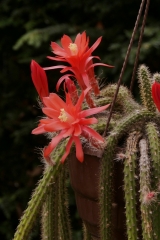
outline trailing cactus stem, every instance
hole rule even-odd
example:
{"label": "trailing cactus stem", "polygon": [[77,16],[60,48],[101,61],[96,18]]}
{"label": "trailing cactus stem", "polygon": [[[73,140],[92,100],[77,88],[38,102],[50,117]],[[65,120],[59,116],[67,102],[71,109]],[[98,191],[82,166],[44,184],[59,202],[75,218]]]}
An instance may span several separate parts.
{"label": "trailing cactus stem", "polygon": [[59,201],[58,192],[58,186],[57,181],[58,179],[56,178],[54,182],[55,183],[50,184],[48,193],[47,194],[43,206],[42,210],[41,231],[42,240],[55,240],[59,239],[58,230],[58,203],[59,205],[58,199]]}
{"label": "trailing cactus stem", "polygon": [[[152,119],[159,120],[159,117],[157,117],[156,113],[154,113],[144,110],[138,111],[140,110],[136,110],[136,111],[126,117],[123,118],[119,121],[111,132],[109,138],[111,135],[115,135],[116,139],[118,136],[118,139],[123,136],[123,134],[127,133],[130,128],[138,126],[138,122],[143,124],[143,122],[148,121],[150,121]],[[99,132],[100,131],[102,131],[102,128],[105,127],[104,121],[99,123],[94,126],[94,129]]]}
{"label": "trailing cactus stem", "polygon": [[[129,113],[135,110],[136,109],[140,109],[140,105],[136,102],[133,99],[130,92],[129,91],[126,87],[122,86],[120,86],[118,94],[114,108],[115,109],[118,111],[120,110],[122,114],[122,110],[125,113]],[[106,88],[102,89],[101,94],[102,97],[101,98],[96,100],[97,105],[104,105],[111,102],[115,93],[117,86],[116,84],[111,84],[113,85],[108,85]],[[110,102],[109,100],[110,97]],[[103,97],[104,95],[104,99]],[[106,97],[107,95],[107,99]]]}
{"label": "trailing cactus stem", "polygon": [[153,170],[153,177],[154,175],[153,182],[153,188],[157,189],[159,187],[160,181],[160,139],[158,135],[158,129],[154,122],[150,122],[146,125],[146,129],[148,137],[150,149],[151,158],[152,160]]}
{"label": "trailing cactus stem", "polygon": [[152,211],[150,202],[150,198],[148,197],[151,191],[150,178],[150,163],[148,155],[148,148],[147,143],[145,139],[141,139],[139,143],[140,151],[140,158],[139,162],[140,172],[140,195],[141,211],[142,227],[142,231],[143,239],[146,240],[152,240],[154,239],[153,235],[152,216]]}
{"label": "trailing cactus stem", "polygon": [[140,85],[140,89],[142,104],[150,111],[155,112],[156,109],[152,98],[151,91],[151,78],[150,73],[148,69],[145,65],[141,65],[139,68],[138,72],[138,76]]}
{"label": "trailing cactus stem", "polygon": [[[159,193],[160,190],[160,140],[157,126],[153,123],[151,122],[147,124],[146,129],[148,137],[150,150],[150,153],[152,161],[152,183],[154,191]],[[160,199],[159,194],[158,195],[156,201],[153,205],[153,225],[154,231],[156,238],[154,239],[160,239],[160,226],[159,228],[160,220],[160,207],[159,203]]]}
{"label": "trailing cactus stem", "polygon": [[62,164],[61,165],[60,160],[63,155],[65,151],[66,140],[60,144],[58,148],[55,149],[54,154],[54,159],[55,165],[53,166],[48,166],[48,167],[45,171],[42,179],[40,180],[38,185],[33,193],[32,197],[28,204],[28,206],[23,215],[18,226],[14,236],[13,240],[27,240],[29,236],[31,230],[39,213],[39,211],[43,203],[43,201],[46,195],[49,188],[51,182],[53,182],[61,168]]}
{"label": "trailing cactus stem", "polygon": [[71,228],[68,209],[69,208],[68,201],[68,195],[67,191],[66,180],[68,175],[66,167],[66,163],[64,167],[61,171],[59,175],[59,182],[58,180],[59,189],[58,187],[59,191],[58,195],[59,197],[58,218],[59,230],[60,240],[70,240],[72,239]]}
{"label": "trailing cactus stem", "polygon": [[110,240],[112,236],[112,227],[111,223],[112,221],[111,217],[112,209],[112,195],[113,195],[112,191],[113,167],[113,160],[114,156],[115,148],[117,141],[114,136],[110,136],[107,141],[107,147],[105,151],[103,156],[101,165],[100,182],[100,188],[99,186],[100,192],[99,196],[100,212],[100,232],[101,240]]}
{"label": "trailing cactus stem", "polygon": [[[106,124],[106,117],[104,118],[105,117],[100,118],[102,117],[98,118],[98,124],[95,124],[91,127],[100,133],[102,134],[104,131]],[[112,119],[111,118],[110,124],[108,130],[110,131],[111,130],[117,125],[117,121]],[[115,117],[119,119],[120,117],[121,116],[117,116]]]}
{"label": "trailing cactus stem", "polygon": [[[136,111],[129,115],[130,116],[125,117],[119,121],[117,125],[114,129],[110,134],[111,137],[112,135],[116,136],[114,137],[119,139],[121,137],[130,130],[133,128],[140,127],[138,126],[139,124],[137,123],[143,124],[143,123],[152,119],[157,119],[157,118],[156,114],[145,110],[140,110],[142,111]],[[97,128],[94,129],[98,129],[98,125],[97,123]]]}
{"label": "trailing cactus stem", "polygon": [[128,239],[132,240],[136,240],[137,238],[137,229],[136,210],[136,189],[135,175],[136,175],[135,171],[136,167],[137,151],[137,144],[140,137],[140,133],[135,131],[130,134],[127,140],[127,144],[124,165],[124,182],[125,198],[126,218],[127,231]]}

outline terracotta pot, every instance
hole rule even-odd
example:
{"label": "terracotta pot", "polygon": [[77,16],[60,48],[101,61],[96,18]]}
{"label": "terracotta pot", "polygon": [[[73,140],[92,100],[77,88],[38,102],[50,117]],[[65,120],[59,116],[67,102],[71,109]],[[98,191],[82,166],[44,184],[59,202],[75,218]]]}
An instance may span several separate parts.
{"label": "terracotta pot", "polygon": [[[84,222],[87,228],[91,235],[93,240],[100,240],[99,227],[100,223],[99,222],[100,217],[99,216],[98,193],[100,166],[101,162],[101,158],[96,156],[85,154],[84,161],[85,162],[81,163],[76,159],[74,151],[70,156],[69,161],[69,171],[71,182],[72,188],[74,189],[77,207],[80,216]],[[125,210],[124,208],[123,191],[123,183],[122,178],[123,180],[122,165],[116,162],[114,171],[115,175],[114,187],[115,191],[113,205],[113,212],[112,210],[113,218],[113,236],[112,240],[122,240],[126,239],[125,226],[125,218],[124,214]]]}

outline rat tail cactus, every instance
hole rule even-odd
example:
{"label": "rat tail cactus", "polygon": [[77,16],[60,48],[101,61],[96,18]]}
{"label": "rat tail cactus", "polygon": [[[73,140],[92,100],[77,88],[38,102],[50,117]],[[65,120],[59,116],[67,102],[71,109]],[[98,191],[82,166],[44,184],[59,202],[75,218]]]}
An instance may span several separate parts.
{"label": "rat tail cactus", "polygon": [[[93,64],[92,60],[93,58],[92,53],[101,41],[101,37],[89,48],[89,40],[84,33],[78,34],[74,42],[66,35],[61,39],[62,47],[53,42],[52,48],[57,57],[48,57],[52,60],[68,62],[70,67],[62,65],[55,66],[43,69],[33,60],[31,66],[33,81],[41,100],[42,111],[46,115],[39,122],[39,126],[32,131],[33,134],[46,134],[50,140],[49,145],[43,149],[43,155],[45,163],[45,168],[44,173],[35,190],[21,219],[14,236],[13,240],[27,240],[40,212],[41,214],[41,240],[71,240],[72,238],[68,201],[67,187],[68,181],[68,166],[67,162],[70,158],[71,154],[75,152],[76,160],[82,169],[85,165],[85,147],[88,143],[90,155],[96,155],[99,160],[99,168],[96,169],[99,183],[95,186],[94,181],[92,187],[98,189],[98,197],[96,197],[97,214],[98,218],[97,222],[98,228],[97,233],[92,233],[88,227],[88,223],[84,220],[83,226],[84,240],[118,240],[123,239],[135,240],[140,239],[147,240],[160,239],[160,229],[159,225],[160,219],[160,129],[160,74],[157,73],[152,76],[145,65],[140,66],[138,72],[139,85],[142,105],[136,102],[127,88],[123,86],[120,86],[118,95],[115,103],[114,110],[108,129],[107,136],[103,136],[108,115],[108,109],[112,101],[116,88],[116,84],[110,84],[99,91],[98,83],[94,76],[94,66],[99,65],[110,67],[110,65],[99,63]],[[116,232],[114,216],[115,210],[119,206],[118,197],[115,197],[116,191],[114,180],[119,177],[116,174],[116,167],[121,165],[123,181],[119,187],[122,189],[123,200],[124,204],[122,210],[122,214],[125,220],[123,224],[123,237]],[[59,79],[57,87],[64,81],[65,102],[56,93],[49,93],[46,74],[44,70],[61,68],[64,75]],[[77,92],[77,85],[70,79],[74,77],[80,86],[80,90]],[[101,156],[96,154],[101,151]],[[67,75],[65,71],[71,71]],[[75,150],[72,145],[75,144]],[[82,104],[86,100],[87,103]]]}

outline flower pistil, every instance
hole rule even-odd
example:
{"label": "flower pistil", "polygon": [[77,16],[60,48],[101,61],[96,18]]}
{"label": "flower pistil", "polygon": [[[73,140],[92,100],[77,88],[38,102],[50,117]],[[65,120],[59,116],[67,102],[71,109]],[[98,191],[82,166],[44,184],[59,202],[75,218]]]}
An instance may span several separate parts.
{"label": "flower pistil", "polygon": [[58,118],[59,118],[61,122],[66,122],[68,119],[67,115],[63,107],[61,110],[60,108],[60,114]]}
{"label": "flower pistil", "polygon": [[77,44],[73,43],[70,43],[68,47],[70,50],[72,56],[76,56],[78,52],[78,49]]}

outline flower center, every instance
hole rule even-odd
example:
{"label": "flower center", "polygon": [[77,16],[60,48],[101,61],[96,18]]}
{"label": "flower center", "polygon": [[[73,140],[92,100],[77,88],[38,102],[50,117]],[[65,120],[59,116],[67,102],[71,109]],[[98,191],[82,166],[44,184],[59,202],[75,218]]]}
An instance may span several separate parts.
{"label": "flower center", "polygon": [[76,56],[78,52],[78,49],[77,44],[73,43],[70,43],[68,47],[70,49],[71,53],[72,56]]}
{"label": "flower center", "polygon": [[64,109],[62,109],[64,108],[60,109],[60,114],[58,118],[59,118],[61,122],[66,122],[68,118]]}

